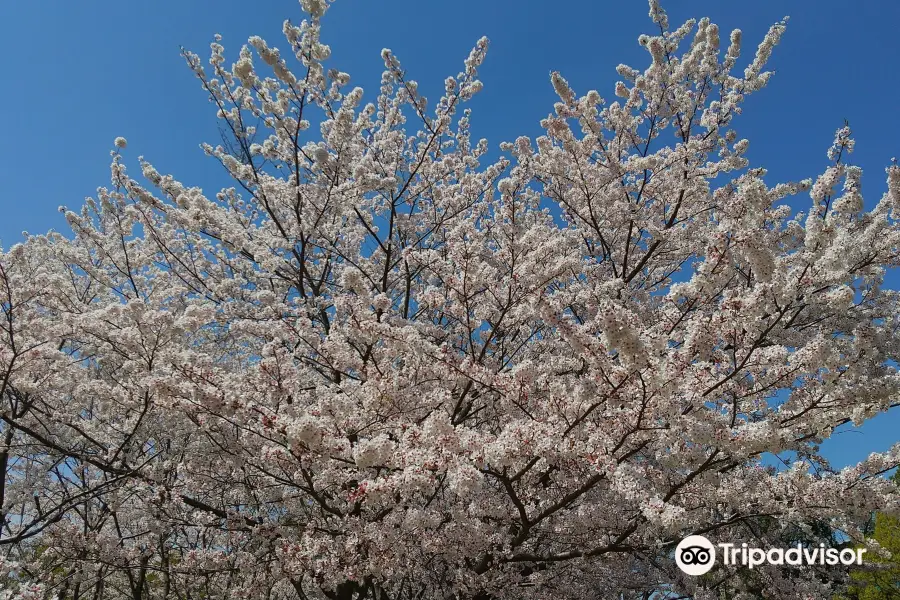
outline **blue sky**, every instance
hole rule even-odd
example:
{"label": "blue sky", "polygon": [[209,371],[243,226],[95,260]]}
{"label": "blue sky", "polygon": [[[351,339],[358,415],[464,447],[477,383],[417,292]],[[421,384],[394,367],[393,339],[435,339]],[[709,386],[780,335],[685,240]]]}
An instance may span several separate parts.
{"label": "blue sky", "polygon": [[[198,144],[218,141],[215,114],[178,52],[182,45],[204,56],[214,33],[221,33],[231,58],[250,35],[261,35],[274,46],[285,47],[280,31],[284,18],[302,19],[294,0],[260,0],[256,2],[182,0],[69,2],[30,0],[0,3],[0,55],[5,57],[0,113],[6,115],[4,143],[0,144],[0,242],[5,248],[21,240],[21,232],[67,231],[57,206],[77,207],[100,185],[108,184],[109,151],[116,135],[129,139],[126,159],[134,172],[138,154],[187,184],[211,190],[226,183],[217,164],[202,155]],[[480,76],[486,88],[473,102],[473,135],[488,138],[493,148],[520,135],[540,135],[539,120],[550,112],[555,98],[549,82],[550,70],[560,70],[578,92],[594,89],[611,99],[619,62],[643,69],[647,53],[635,42],[639,33],[653,33],[645,2],[573,0],[556,3],[521,0],[458,0],[452,4],[425,0],[339,0],[326,15],[323,39],[334,49],[330,64],[353,75],[352,81],[375,94],[382,67],[380,49],[391,48],[428,98],[438,98],[444,77],[456,74],[474,41],[486,34],[492,44]],[[836,130],[848,118],[858,144],[851,160],[864,169],[863,190],[870,208],[885,190],[884,169],[891,157],[900,156],[900,119],[896,119],[900,79],[898,75],[900,1],[882,0],[849,3],[832,0],[784,1],[670,0],[664,3],[673,24],[692,16],[709,16],[725,33],[736,27],[743,29],[745,53],[752,52],[770,24],[790,14],[788,31],[769,65],[777,71],[768,88],[748,100],[736,130],[751,141],[748,155],[754,165],[768,168],[770,182],[814,177],[826,164],[825,152]],[[900,412],[893,411],[866,424],[861,431],[847,430],[828,441],[825,451],[836,467],[857,461],[873,450],[885,450],[900,437]],[[900,276],[891,276],[889,287],[900,288]]]}

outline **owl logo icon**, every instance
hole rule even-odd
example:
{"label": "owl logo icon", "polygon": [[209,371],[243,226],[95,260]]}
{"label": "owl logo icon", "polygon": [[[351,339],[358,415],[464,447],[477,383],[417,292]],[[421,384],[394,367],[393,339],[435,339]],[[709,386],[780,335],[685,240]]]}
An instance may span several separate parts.
{"label": "owl logo icon", "polygon": [[677,546],[675,552],[675,560],[678,567],[688,575],[697,576],[704,574],[710,571],[714,565],[715,561],[715,550],[714,546],[707,538],[697,535],[685,537]]}

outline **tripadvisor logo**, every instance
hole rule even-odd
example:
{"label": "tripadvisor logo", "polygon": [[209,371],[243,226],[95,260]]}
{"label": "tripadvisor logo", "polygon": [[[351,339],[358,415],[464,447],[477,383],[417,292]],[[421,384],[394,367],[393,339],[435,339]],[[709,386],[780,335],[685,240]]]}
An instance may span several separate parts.
{"label": "tripadvisor logo", "polygon": [[763,564],[800,566],[801,565],[862,565],[862,556],[867,550],[847,548],[840,550],[833,548],[826,548],[823,543],[816,547],[804,547],[801,543],[789,549],[777,548],[764,549],[748,546],[745,542],[739,546],[732,543],[719,543],[715,545],[703,536],[694,535],[684,538],[677,546],[675,552],[675,560],[678,567],[688,575],[697,576],[710,572],[716,561],[716,546],[718,546],[723,564],[747,566],[751,569]]}

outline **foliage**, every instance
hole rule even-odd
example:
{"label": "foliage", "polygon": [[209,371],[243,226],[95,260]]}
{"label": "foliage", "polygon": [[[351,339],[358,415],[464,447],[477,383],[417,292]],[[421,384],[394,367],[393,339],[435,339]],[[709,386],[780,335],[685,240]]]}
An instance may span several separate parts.
{"label": "foliage", "polygon": [[[871,536],[884,551],[889,552],[890,556],[875,554],[870,555],[867,562],[870,568],[850,573],[853,581],[850,597],[861,600],[892,600],[900,598],[900,521],[897,517],[879,513],[874,516],[874,527]],[[891,479],[900,486],[900,471],[896,471]]]}

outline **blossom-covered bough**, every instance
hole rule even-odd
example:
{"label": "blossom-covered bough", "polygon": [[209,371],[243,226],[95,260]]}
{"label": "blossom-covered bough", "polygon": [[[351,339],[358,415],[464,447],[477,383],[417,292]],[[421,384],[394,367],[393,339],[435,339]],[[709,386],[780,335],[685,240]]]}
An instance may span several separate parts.
{"label": "blossom-covered bough", "polygon": [[[900,462],[898,447],[835,473],[816,449],[842,423],[861,423],[899,401],[897,293],[881,288],[885,270],[899,263],[900,167],[888,168],[888,191],[870,211],[864,211],[849,129],[839,129],[823,173],[814,180],[769,186],[744,157],[748,144],[731,127],[745,97],[767,84],[766,62],[786,27],[772,26],[749,65],[740,73],[741,32],[720,48],[720,30],[706,19],[671,28],[656,2],[649,3],[658,34],[639,38],[652,60],[644,71],[621,65],[613,102],[591,91],[580,97],[557,72],[551,80],[560,100],[542,124],[546,135],[502,144],[503,158],[489,162],[487,141],[472,138],[466,101],[482,88],[476,74],[489,45],[481,39],[437,103],[430,107],[388,49],[379,93],[370,105],[345,73],[325,67],[330,49],[319,40],[326,0],[303,0],[306,21],[285,24],[286,52],[253,37],[230,68],[217,37],[208,63],[186,50],[185,56],[217,110],[228,141],[205,149],[235,181],[212,198],[141,161],[142,178],[128,176],[117,138],[110,183],[79,212],[65,211],[74,234],[33,236],[0,255],[0,501],[0,598],[330,598],[335,600],[681,598],[826,598],[847,576],[839,568],[761,566],[750,572],[720,565],[703,578],[683,575],[673,563],[673,546],[686,535],[776,547],[787,531],[836,531],[857,542],[870,511],[900,511],[897,493],[881,475]],[[781,473],[761,467],[762,454],[790,451],[799,459]],[[810,210],[794,215],[783,200],[809,193]]]}

